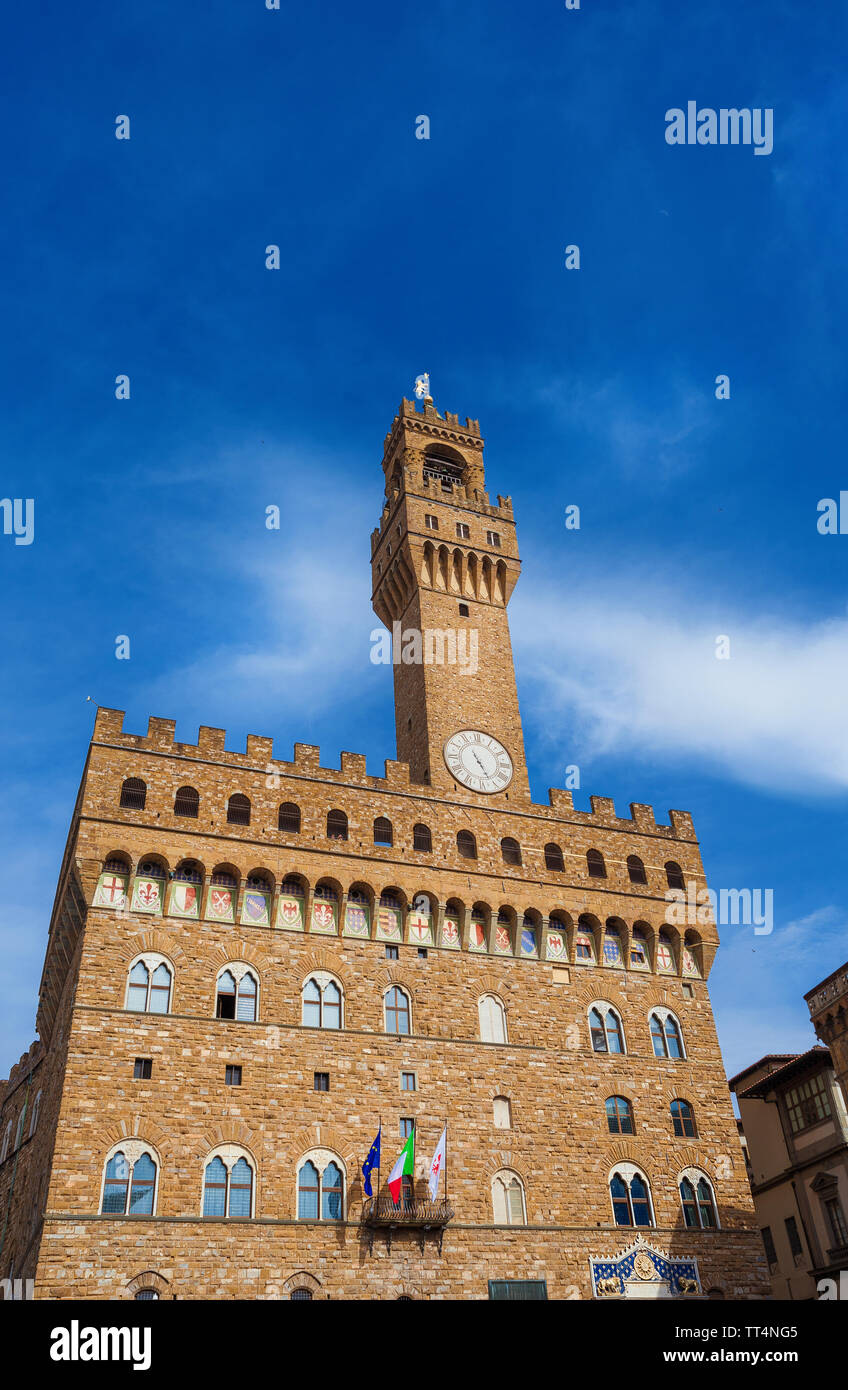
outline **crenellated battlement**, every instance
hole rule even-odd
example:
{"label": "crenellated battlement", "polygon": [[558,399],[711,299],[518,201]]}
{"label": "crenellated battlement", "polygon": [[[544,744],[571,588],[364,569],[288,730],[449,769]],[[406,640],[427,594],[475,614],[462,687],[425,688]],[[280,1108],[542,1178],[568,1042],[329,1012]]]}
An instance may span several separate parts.
{"label": "crenellated battlement", "polygon": [[[444,794],[428,784],[412,782],[408,764],[386,758],[383,777],[367,774],[365,754],[341,750],[338,768],[322,766],[319,746],[295,742],[292,760],[276,758],[273,738],[248,734],[244,753],[226,748],[226,730],[200,725],[196,744],[175,741],[176,721],[151,715],[146,735],[128,734],[124,729],[125,711],[98,707],[92,742],[138,751],[209,761],[265,775],[270,769],[280,777],[305,778],[346,785],[355,784],[374,792],[400,792],[444,801]],[[530,814],[582,826],[641,833],[698,843],[690,813],[673,809],[668,812],[669,824],[657,823],[652,805],[630,802],[630,816],[618,816],[612,798],[590,795],[590,811],[575,809],[571,790],[552,788],[548,790],[548,803],[531,803]],[[507,815],[510,808],[501,805],[500,810]]]}

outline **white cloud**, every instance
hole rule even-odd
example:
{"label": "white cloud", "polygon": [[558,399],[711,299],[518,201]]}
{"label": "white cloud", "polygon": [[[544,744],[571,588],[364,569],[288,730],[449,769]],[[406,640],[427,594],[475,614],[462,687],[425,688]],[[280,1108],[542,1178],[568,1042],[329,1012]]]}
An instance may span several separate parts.
{"label": "white cloud", "polygon": [[[566,762],[623,751],[666,762],[687,760],[740,782],[792,796],[800,790],[842,792],[848,785],[848,741],[845,736],[845,691],[848,686],[848,617],[806,623],[777,616],[751,616],[740,601],[732,611],[725,599],[722,612],[712,611],[708,597],[658,588],[638,593],[631,582],[597,591],[571,590],[565,595],[525,588],[515,598],[513,629],[518,660],[530,698],[528,711]],[[716,659],[716,637],[730,637],[730,660]]]}

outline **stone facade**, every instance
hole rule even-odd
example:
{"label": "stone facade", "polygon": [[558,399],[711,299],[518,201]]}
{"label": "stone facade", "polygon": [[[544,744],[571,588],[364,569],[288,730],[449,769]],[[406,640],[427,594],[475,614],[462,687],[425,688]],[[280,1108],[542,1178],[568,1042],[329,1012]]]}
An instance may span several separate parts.
{"label": "stone facade", "polygon": [[[173,721],[151,718],[146,735],[125,733],[121,712],[99,709],[63,862],[42,979],[37,1042],[0,1091],[0,1138],[11,1122],[11,1140],[0,1166],[0,1276],[34,1277],[36,1297],[487,1298],[490,1280],[545,1280],[549,1298],[767,1295],[768,1281],[706,983],[718,941],[714,924],[668,925],[666,894],[676,872],[704,887],[703,867],[690,815],[673,810],[666,825],[640,803],[624,818],[601,796],[580,813],[566,790],[552,790],[544,806],[530,801],[505,611],[519,568],[510,501],[485,495],[479,426],[404,401],[385,445],[386,507],[372,542],[376,612],[388,624],[455,629],[462,620],[479,631],[479,671],[463,674],[448,664],[394,665],[399,752],[380,778],[367,775],[363,756],[342,752],[338,768],[321,767],[319,749],[298,743],[291,761],[276,756],[270,739],[249,736],[245,752],[227,750],[224,731],[201,727],[197,744],[175,743]],[[365,1226],[361,1165],[382,1124],[382,1192],[408,1119],[417,1127],[416,1177],[409,1201],[426,1209],[426,1167],[446,1121],[448,1222]],[[482,729],[509,749],[514,774],[507,788],[486,796],[455,782],[440,753],[446,738],[460,728]],[[153,1208],[141,1215],[102,1214],[106,1163],[117,1151],[154,1160]],[[204,1173],[215,1150],[231,1165],[241,1153],[252,1171],[249,1216],[204,1216]],[[298,1218],[298,1173],[310,1153],[343,1173],[342,1219]],[[615,1224],[609,1177],[641,1173],[650,1185],[651,1227]],[[167,966],[167,1013],[141,1012],[129,976],[137,961]],[[685,1225],[678,1184],[685,1173],[706,1178],[714,1196],[718,1226]],[[313,1027],[303,993],[312,979],[335,982],[342,996],[341,1027]],[[259,998],[240,1018],[216,1017],[226,967],[255,980]],[[611,1008],[625,1051],[595,1050],[589,1010]],[[656,1056],[651,1016],[677,1021],[684,1056]],[[604,1101],[616,1095],[631,1102],[633,1133],[611,1133]],[[410,1031],[388,1032],[387,995],[400,988]],[[690,1133],[676,1135],[669,1107],[682,1098],[692,1109]],[[41,1091],[36,1126],[17,1141],[18,1114]],[[508,1210],[494,1205],[496,1174],[522,1195]],[[344,812],[347,839],[328,836],[328,813]],[[475,858],[459,852],[458,832],[474,835]],[[424,520],[438,511],[444,554]],[[299,808],[299,829],[278,815],[282,804]],[[588,850],[603,855],[603,876],[589,870]],[[241,1086],[225,1084],[225,1068],[241,1067]],[[184,787],[196,792],[195,815],[185,813]],[[507,863],[504,838],[521,848]]]}
{"label": "stone facade", "polygon": [[837,1078],[842,1088],[843,1097],[848,1105],[848,962],[804,995],[816,1034],[829,1049]]}

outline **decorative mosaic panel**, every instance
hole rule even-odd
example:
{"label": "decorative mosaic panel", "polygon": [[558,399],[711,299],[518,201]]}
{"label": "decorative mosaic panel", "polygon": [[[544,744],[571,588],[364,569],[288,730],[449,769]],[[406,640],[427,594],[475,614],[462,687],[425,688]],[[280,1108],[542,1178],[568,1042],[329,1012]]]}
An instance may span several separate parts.
{"label": "decorative mosaic panel", "polygon": [[214,920],[234,922],[236,890],[229,887],[220,887],[212,886],[210,891],[207,903],[206,917]]}
{"label": "decorative mosaic panel", "polygon": [[483,923],[472,920],[469,938],[469,950],[473,952],[486,952],[486,929]]}
{"label": "decorative mosaic panel", "polygon": [[184,918],[197,919],[199,915],[201,889],[200,885],[187,882],[174,882],[171,887],[170,899],[168,907],[168,915]]}
{"label": "decorative mosaic panel", "polygon": [[460,928],[458,919],[450,916],[445,916],[442,925],[440,944],[444,947],[452,949],[458,949],[460,945]]}
{"label": "decorative mosaic panel", "polygon": [[603,956],[605,965],[619,968],[623,968],[623,963],[620,938],[616,935],[605,933],[603,944]]}
{"label": "decorative mosaic panel", "polygon": [[658,973],[666,973],[673,974],[675,971],[674,959],[670,947],[666,944],[661,942],[657,947],[656,962],[656,968]]}
{"label": "decorative mosaic panel", "polygon": [[566,956],[566,943],[564,933],[558,930],[548,930],[546,937],[546,959],[551,960],[563,960]]}
{"label": "decorative mosaic panel", "polygon": [[99,906],[111,907],[116,909],[125,907],[127,903],[127,889],[128,877],[109,872],[100,875],[94,898],[94,905]]}
{"label": "decorative mosaic panel", "polygon": [[684,946],[682,952],[682,972],[684,976],[700,978],[700,972],[695,954],[688,947]]}
{"label": "decorative mosaic panel", "polygon": [[132,910],[158,914],[162,914],[162,901],[164,886],[164,882],[158,879],[141,876],[137,876],[133,882],[132,904]]}
{"label": "decorative mosaic panel", "polygon": [[292,895],[281,895],[279,899],[277,917],[277,926],[282,929],[298,931],[304,931],[304,902],[301,897]]}
{"label": "decorative mosaic panel", "polygon": [[337,935],[336,908],[335,904],[324,900],[314,899],[313,903],[311,923],[311,932]]}
{"label": "decorative mosaic panel", "polygon": [[368,905],[348,902],[346,908],[345,920],[343,934],[350,937],[365,938],[370,938],[370,913]]}
{"label": "decorative mosaic panel", "polygon": [[241,923],[260,926],[266,926],[270,924],[270,895],[257,890],[247,889],[243,895],[241,910]]}
{"label": "decorative mosaic panel", "polygon": [[494,938],[493,947],[494,953],[504,955],[511,955],[512,951],[511,930],[509,926],[502,924],[496,924],[494,934]]}
{"label": "decorative mosaic panel", "polygon": [[589,1262],[594,1297],[656,1298],[702,1293],[696,1259],[674,1259],[648,1245],[640,1238],[636,1243],[620,1254],[610,1259],[592,1257]]}
{"label": "decorative mosaic panel", "polygon": [[538,949],[536,929],[531,926],[522,926],[520,934],[520,953],[522,957],[529,958],[538,958]]}
{"label": "decorative mosaic panel", "polygon": [[402,937],[401,920],[400,910],[394,908],[381,906],[377,910],[377,926],[376,935],[378,940],[385,941],[401,941]]}
{"label": "decorative mosaic panel", "polygon": [[431,915],[418,911],[410,911],[407,918],[407,925],[408,941],[412,944],[419,946],[426,946],[434,944],[433,939],[433,927]]}

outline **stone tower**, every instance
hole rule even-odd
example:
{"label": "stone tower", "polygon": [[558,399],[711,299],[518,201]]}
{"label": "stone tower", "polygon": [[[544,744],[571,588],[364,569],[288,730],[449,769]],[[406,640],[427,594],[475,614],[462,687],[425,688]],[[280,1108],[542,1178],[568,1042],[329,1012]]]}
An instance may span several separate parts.
{"label": "stone tower", "polygon": [[[529,792],[506,606],[521,572],[511,498],[499,496],[493,506],[485,489],[482,439],[477,421],[437,412],[430,400],[419,413],[413,401],[403,400],[385,442],[383,462],[386,499],[379,526],[372,535],[373,606],[377,614],[396,636],[394,659],[395,705],[398,759],[409,765],[411,777],[453,794],[466,790],[485,795],[493,805],[528,802]],[[494,745],[469,748],[466,783],[457,779],[445,757],[445,744],[457,734],[460,742],[450,750],[459,771],[466,730],[483,733],[506,749],[511,767],[501,758],[501,766],[512,774],[506,786],[487,753]],[[407,634],[421,633],[421,660],[416,644]],[[469,785],[475,769],[480,775]]]}

